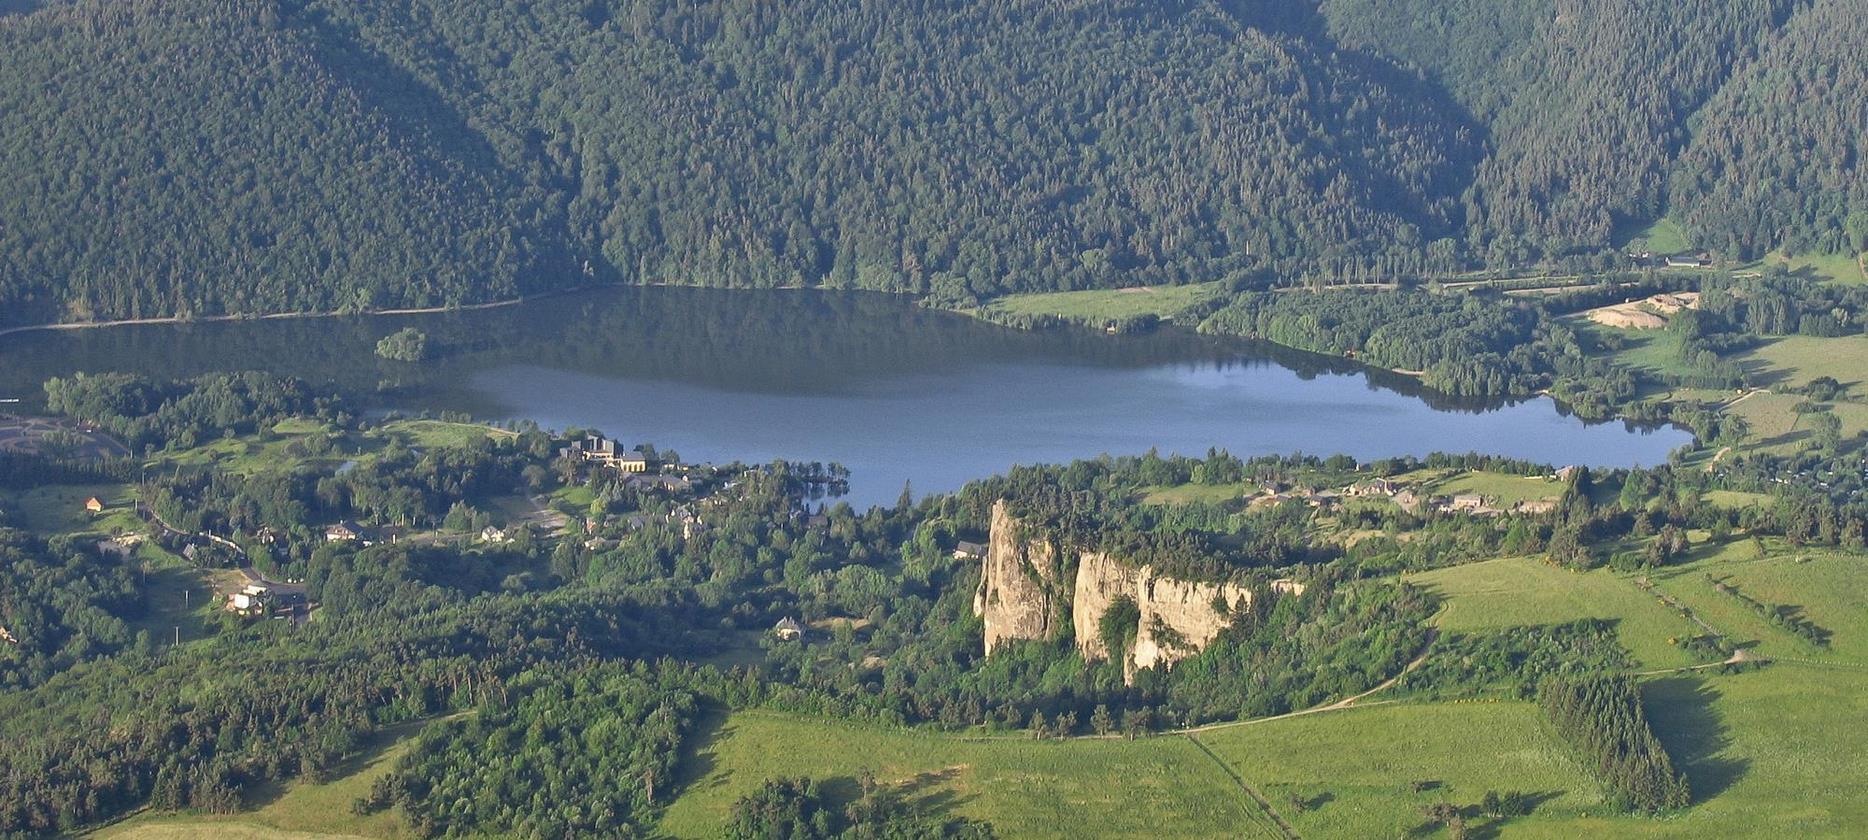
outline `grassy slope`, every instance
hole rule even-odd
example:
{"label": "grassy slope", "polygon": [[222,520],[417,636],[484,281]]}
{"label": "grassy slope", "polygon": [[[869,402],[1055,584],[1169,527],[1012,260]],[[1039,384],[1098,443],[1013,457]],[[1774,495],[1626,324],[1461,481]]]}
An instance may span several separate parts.
{"label": "grassy slope", "polygon": [[1868,399],[1868,391],[1861,387],[1868,378],[1868,337],[1857,336],[1837,338],[1790,336],[1772,340],[1761,346],[1732,357],[1756,375],[1760,386],[1776,389],[1800,388],[1819,376],[1833,377],[1848,390],[1848,396],[1858,399]]}
{"label": "grassy slope", "polygon": [[1141,289],[1100,290],[1012,295],[986,304],[986,311],[1024,315],[1054,315],[1068,319],[1101,322],[1149,314],[1168,319],[1190,307],[1211,299],[1222,292],[1218,282],[1181,286],[1146,287]]}
{"label": "grassy slope", "polygon": [[[140,525],[133,512],[134,498],[129,485],[111,484],[92,485],[61,485],[43,486],[16,492],[0,492],[0,508],[9,511],[21,527],[43,534],[66,533],[92,531],[107,534],[114,527],[126,530],[138,530]],[[101,514],[92,514],[84,509],[84,502],[94,495],[107,505]]]}
{"label": "grassy slope", "polygon": [[968,739],[753,711],[734,714],[691,763],[695,777],[666,814],[660,829],[675,837],[717,837],[733,802],[773,776],[802,775],[838,781],[845,788],[860,770],[871,770],[882,782],[907,785],[926,808],[990,820],[1002,837],[1182,837],[1277,836],[1256,819],[1256,811],[1236,785],[1193,744],[1183,738],[1161,737],[1132,742],[1116,740],[1036,741],[1015,737]]}
{"label": "grassy slope", "polygon": [[1437,619],[1438,626],[1450,631],[1479,631],[1514,626],[1552,623],[1584,618],[1616,619],[1619,638],[1641,663],[1652,668],[1681,667],[1696,664],[1688,654],[1667,642],[1671,638],[1685,638],[1696,634],[1689,622],[1636,587],[1632,581],[1605,569],[1576,573],[1530,558],[1507,558],[1411,575],[1409,581],[1428,588],[1449,600]]}
{"label": "grassy slope", "polygon": [[[1533,791],[1546,800],[1540,807],[1543,812],[1580,815],[1601,806],[1601,790],[1559,745],[1532,703],[1505,703],[1387,705],[1230,728],[1198,736],[1260,791],[1303,837],[1402,837],[1423,823],[1422,806],[1436,802],[1475,803],[1489,790]],[[1435,782],[1431,789],[1414,792],[1412,782]]]}
{"label": "grassy slope", "polygon": [[1807,270],[1813,274],[1841,283],[1855,284],[1868,283],[1868,274],[1864,274],[1860,255],[1843,254],[1802,254],[1788,258],[1780,253],[1774,253],[1754,266],[1782,265],[1794,272]]}

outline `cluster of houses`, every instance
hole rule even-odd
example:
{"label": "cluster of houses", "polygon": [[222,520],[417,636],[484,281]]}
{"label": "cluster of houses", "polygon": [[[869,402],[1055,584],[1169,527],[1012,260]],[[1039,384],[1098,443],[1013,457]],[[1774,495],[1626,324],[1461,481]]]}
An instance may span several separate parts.
{"label": "cluster of houses", "polygon": [[[1276,484],[1265,485],[1248,498],[1248,507],[1272,506],[1291,501],[1301,501],[1315,508],[1331,510],[1340,506],[1345,499],[1364,498],[1387,499],[1406,512],[1420,514],[1431,510],[1443,513],[1461,513],[1474,516],[1495,516],[1511,513],[1533,515],[1548,513],[1556,509],[1559,500],[1552,498],[1520,501],[1507,507],[1494,498],[1475,493],[1432,495],[1411,484],[1386,478],[1375,478],[1340,489],[1287,488]],[[1575,468],[1565,467],[1550,478],[1566,482]]]}

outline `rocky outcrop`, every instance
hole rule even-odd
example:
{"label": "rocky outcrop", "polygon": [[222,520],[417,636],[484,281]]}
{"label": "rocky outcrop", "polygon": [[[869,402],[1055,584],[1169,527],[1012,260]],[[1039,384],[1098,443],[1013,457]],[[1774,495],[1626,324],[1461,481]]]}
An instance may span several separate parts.
{"label": "rocky outcrop", "polygon": [[1003,639],[1047,639],[1055,629],[1054,618],[1057,612],[1056,581],[1062,576],[1058,565],[1059,551],[1050,539],[1024,535],[1022,525],[1008,514],[1002,500],[993,509],[988,549],[983,560],[981,579],[972,610],[984,620],[985,651],[989,656]]}
{"label": "rocky outcrop", "polygon": [[[1002,501],[993,510],[990,539],[973,611],[984,619],[985,650],[988,655],[1006,639],[1046,639],[1059,630],[1065,606],[1079,653],[1087,660],[1111,658],[1101,627],[1104,615],[1123,598],[1133,603],[1138,619],[1123,663],[1128,676],[1140,668],[1167,667],[1204,649],[1228,626],[1239,611],[1252,609],[1252,591],[1238,584],[1190,581],[1159,574],[1151,565],[1135,566],[1101,552],[1080,553],[1066,592],[1061,585],[1068,574],[1060,565],[1061,552],[1050,536],[1030,532],[1008,513]],[[1301,594],[1303,585],[1281,579],[1271,584],[1275,592]]]}

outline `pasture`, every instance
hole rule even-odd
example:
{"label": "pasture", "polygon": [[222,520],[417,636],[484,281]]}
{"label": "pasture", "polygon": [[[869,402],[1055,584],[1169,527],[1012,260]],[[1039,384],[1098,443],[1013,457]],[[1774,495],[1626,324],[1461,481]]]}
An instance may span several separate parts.
{"label": "pasture", "polygon": [[992,301],[984,306],[985,312],[1018,315],[1049,315],[1097,324],[1151,314],[1167,320],[1189,308],[1213,299],[1222,293],[1221,283],[1212,282],[1204,284],[1010,295]]}
{"label": "pasture", "polygon": [[1621,643],[1647,668],[1676,668],[1698,664],[1686,651],[1669,641],[1696,636],[1699,631],[1690,622],[1637,587],[1630,579],[1605,569],[1581,572],[1564,569],[1535,558],[1505,558],[1410,575],[1406,579],[1447,599],[1435,622],[1443,630],[1473,632],[1516,626],[1550,624],[1588,618],[1614,620]]}
{"label": "pasture", "polygon": [[759,711],[733,713],[691,756],[686,786],[659,825],[665,835],[683,838],[718,837],[734,802],[771,777],[806,776],[823,779],[853,796],[855,775],[867,769],[882,783],[906,787],[906,795],[927,811],[989,820],[1002,838],[1131,837],[1279,837],[1233,780],[1191,741],[1179,737],[1115,740],[1034,741],[1020,736],[970,737],[879,727]]}
{"label": "pasture", "polygon": [[1743,365],[1760,386],[1779,390],[1801,388],[1815,378],[1827,376],[1835,379],[1844,387],[1847,398],[1868,399],[1868,392],[1861,387],[1868,378],[1868,336],[1832,337],[1789,336],[1773,339],[1753,349],[1734,355],[1733,359]]}

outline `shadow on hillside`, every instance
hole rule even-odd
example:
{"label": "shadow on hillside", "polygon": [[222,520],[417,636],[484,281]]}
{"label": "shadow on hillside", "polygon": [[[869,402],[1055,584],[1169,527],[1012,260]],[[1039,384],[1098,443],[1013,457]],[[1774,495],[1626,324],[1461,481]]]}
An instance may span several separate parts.
{"label": "shadow on hillside", "polygon": [[692,787],[705,781],[710,788],[726,785],[731,776],[730,770],[713,777],[718,766],[716,746],[731,736],[735,730],[727,725],[728,715],[726,708],[708,704],[696,721],[693,732],[682,740],[676,766],[677,787],[673,793],[678,797]]}
{"label": "shadow on hillside", "polygon": [[[960,795],[946,785],[959,777],[960,768],[946,768],[941,770],[922,772],[896,785],[880,784],[875,788],[875,796],[901,804],[903,811],[942,821],[952,820],[959,816],[954,810],[977,799],[976,795]],[[831,776],[818,781],[819,789],[826,799],[844,806],[857,802],[863,795],[864,783],[855,776]]]}
{"label": "shadow on hillside", "polygon": [[1653,729],[1677,767],[1687,776],[1695,805],[1711,799],[1729,788],[1746,774],[1751,763],[1747,759],[1727,757],[1723,754],[1731,744],[1727,728],[1712,706],[1720,696],[1699,676],[1678,676],[1653,680],[1642,686],[1643,706]]}
{"label": "shadow on hillside", "polygon": [[387,753],[404,739],[413,737],[425,727],[442,719],[434,718],[423,718],[390,725],[379,729],[365,738],[359,748],[314,778],[300,778],[282,781],[272,780],[246,785],[241,790],[241,809],[249,811],[263,809],[277,802],[296,785],[305,784],[321,785],[334,783],[372,769],[381,776],[393,769],[393,764],[385,761],[379,766],[372,767],[384,759]]}

